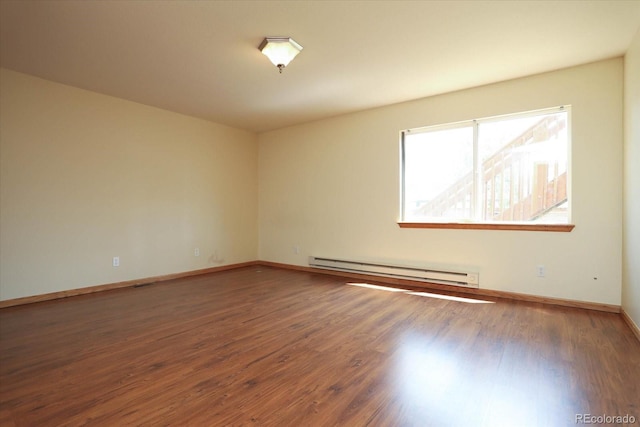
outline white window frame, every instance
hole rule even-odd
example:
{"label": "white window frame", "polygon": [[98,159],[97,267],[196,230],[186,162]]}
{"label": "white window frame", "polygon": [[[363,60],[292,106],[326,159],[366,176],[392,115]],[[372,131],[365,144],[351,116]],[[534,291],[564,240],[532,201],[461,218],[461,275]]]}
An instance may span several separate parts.
{"label": "white window frame", "polygon": [[[571,225],[572,215],[571,178],[571,105],[563,105],[562,106],[502,115],[429,126],[407,129],[400,132],[400,216],[399,225],[404,228],[489,228],[494,225],[500,230],[500,225],[506,225],[504,229],[530,229],[536,231],[571,231],[575,226]],[[478,128],[483,124],[518,118],[522,118],[552,114],[560,112],[566,113],[567,123],[567,151],[566,155],[567,179],[566,183],[568,223],[554,224],[539,224],[532,221],[487,221],[481,219],[482,205],[482,172],[479,162],[479,135]],[[473,131],[473,171],[474,181],[472,197],[472,218],[468,221],[456,221],[452,222],[447,218],[443,218],[442,221],[431,218],[417,222],[406,222],[405,161],[405,135],[438,131],[465,127],[471,127]],[[457,224],[468,225],[462,227],[454,226]],[[517,226],[523,224],[523,228]],[[451,227],[442,226],[444,224]]]}

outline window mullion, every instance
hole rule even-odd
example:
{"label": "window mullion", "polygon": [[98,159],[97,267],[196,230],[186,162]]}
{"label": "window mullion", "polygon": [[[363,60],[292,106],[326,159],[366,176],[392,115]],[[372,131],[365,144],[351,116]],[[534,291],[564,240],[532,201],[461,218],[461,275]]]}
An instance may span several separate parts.
{"label": "window mullion", "polygon": [[401,217],[403,221],[406,220],[406,175],[405,170],[406,166],[405,157],[405,142],[406,132],[401,132],[400,163],[401,161],[400,167],[401,173],[400,190],[401,198],[400,205]]}
{"label": "window mullion", "polygon": [[472,213],[472,218],[476,221],[482,221],[482,183],[480,159],[478,147],[479,124],[477,120],[473,120],[473,125],[473,190]]}

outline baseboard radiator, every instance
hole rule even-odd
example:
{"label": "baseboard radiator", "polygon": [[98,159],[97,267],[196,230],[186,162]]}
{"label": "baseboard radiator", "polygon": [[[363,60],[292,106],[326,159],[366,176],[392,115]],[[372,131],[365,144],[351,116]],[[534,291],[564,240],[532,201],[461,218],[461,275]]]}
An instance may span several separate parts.
{"label": "baseboard radiator", "polygon": [[309,256],[309,265],[316,268],[346,272],[418,281],[450,285],[479,288],[479,272],[457,271],[451,271],[448,269],[436,269],[404,266],[338,259]]}

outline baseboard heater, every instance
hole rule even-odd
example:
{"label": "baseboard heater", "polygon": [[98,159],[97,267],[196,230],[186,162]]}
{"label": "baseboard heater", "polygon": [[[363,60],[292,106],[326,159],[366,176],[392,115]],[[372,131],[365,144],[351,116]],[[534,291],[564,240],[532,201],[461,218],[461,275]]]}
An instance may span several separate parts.
{"label": "baseboard heater", "polygon": [[386,277],[450,285],[479,288],[479,272],[450,271],[449,269],[437,269],[394,265],[369,262],[346,260],[309,256],[309,265],[316,268],[346,272],[372,275]]}

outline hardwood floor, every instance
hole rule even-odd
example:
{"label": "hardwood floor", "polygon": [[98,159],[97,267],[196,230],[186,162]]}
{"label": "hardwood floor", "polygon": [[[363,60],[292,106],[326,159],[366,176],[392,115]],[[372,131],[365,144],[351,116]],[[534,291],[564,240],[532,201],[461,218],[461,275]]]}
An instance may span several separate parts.
{"label": "hardwood floor", "polygon": [[476,300],[446,300],[423,294],[352,285],[336,277],[256,266],[190,278],[0,310],[0,426],[163,425],[221,426],[229,425],[308,426],[575,426],[577,414],[632,416],[640,424],[640,343],[618,314],[488,298]]}

